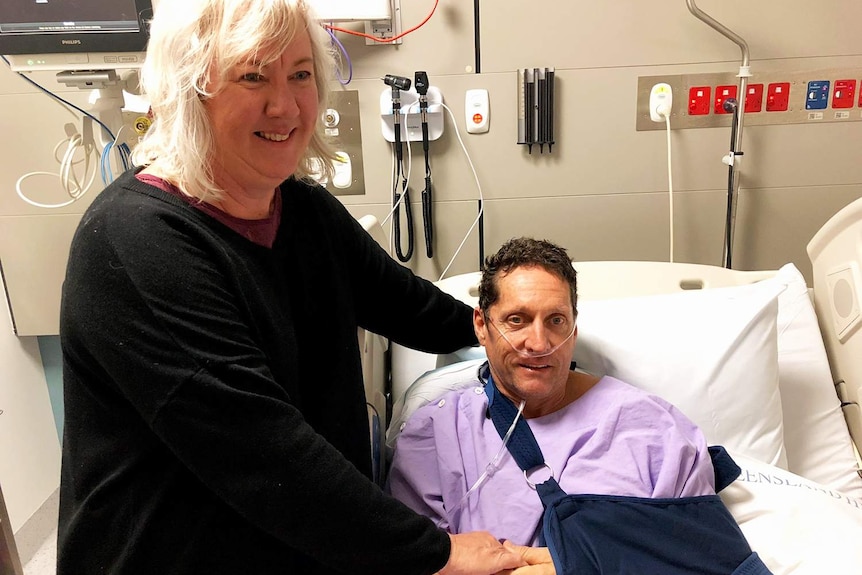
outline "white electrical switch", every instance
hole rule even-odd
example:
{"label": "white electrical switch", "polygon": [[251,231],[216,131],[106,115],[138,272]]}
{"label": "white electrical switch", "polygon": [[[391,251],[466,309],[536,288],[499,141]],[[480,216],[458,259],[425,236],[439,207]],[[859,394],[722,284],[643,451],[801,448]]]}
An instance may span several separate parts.
{"label": "white electrical switch", "polygon": [[465,101],[465,121],[468,133],[486,133],[489,129],[489,100],[488,91],[484,89],[471,89],[466,92]]}

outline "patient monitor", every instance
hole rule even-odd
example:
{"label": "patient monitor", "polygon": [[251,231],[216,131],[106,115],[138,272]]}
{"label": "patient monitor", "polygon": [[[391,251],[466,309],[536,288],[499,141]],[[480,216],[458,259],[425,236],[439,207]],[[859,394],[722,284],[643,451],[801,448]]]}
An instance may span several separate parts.
{"label": "patient monitor", "polygon": [[22,72],[39,70],[58,71],[81,70],[96,70],[140,67],[143,63],[148,34],[148,24],[153,14],[153,0],[83,0],[76,2],[60,0],[22,0],[0,4],[0,54],[6,55],[13,70]]}
{"label": "patient monitor", "polygon": [[[123,122],[121,111],[125,104],[123,91],[138,93],[137,75],[122,77],[117,70],[139,68],[143,65],[149,33],[148,25],[153,15],[153,0],[81,0],[73,2],[62,0],[21,0],[0,3],[0,53],[6,57],[13,71],[22,72],[55,71],[57,82],[84,90],[98,90],[90,101],[95,116],[114,134],[118,134]],[[102,146],[110,141],[100,129],[98,133]]]}

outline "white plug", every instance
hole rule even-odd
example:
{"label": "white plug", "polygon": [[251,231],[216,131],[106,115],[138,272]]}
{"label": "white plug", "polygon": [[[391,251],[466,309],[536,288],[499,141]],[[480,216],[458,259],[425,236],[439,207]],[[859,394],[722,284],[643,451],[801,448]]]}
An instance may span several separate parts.
{"label": "white plug", "polygon": [[649,105],[650,117],[653,122],[664,122],[666,117],[670,116],[672,108],[672,89],[670,85],[666,83],[657,83],[652,88],[650,92]]}

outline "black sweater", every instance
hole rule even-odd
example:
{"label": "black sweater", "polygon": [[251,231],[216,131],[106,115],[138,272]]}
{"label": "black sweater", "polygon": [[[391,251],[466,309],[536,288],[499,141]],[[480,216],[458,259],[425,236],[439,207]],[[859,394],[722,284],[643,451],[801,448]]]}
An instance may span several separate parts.
{"label": "black sweater", "polygon": [[423,574],[442,568],[449,555],[448,537],[430,522],[381,492],[371,481],[368,425],[356,332],[358,325],[405,345],[428,351],[445,352],[475,343],[469,309],[391,260],[338,202],[323,189],[288,180],[281,187],[284,214],[272,250],[255,244],[178,198],[138,181],[130,170],[100,194],[83,217],[72,244],[62,299],[61,329],[64,369],[65,409],[58,559],[58,575],[133,574],[303,574],[328,573]]}

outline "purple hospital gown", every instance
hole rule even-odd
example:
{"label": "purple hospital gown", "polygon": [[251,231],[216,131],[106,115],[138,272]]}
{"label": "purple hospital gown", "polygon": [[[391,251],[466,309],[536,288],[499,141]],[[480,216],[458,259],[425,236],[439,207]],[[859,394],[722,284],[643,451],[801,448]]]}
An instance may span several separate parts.
{"label": "purple hospital gown", "polygon": [[[621,495],[654,498],[666,498],[715,494],[713,468],[702,432],[683,414],[664,400],[610,377],[604,377],[582,397],[557,412],[528,421],[547,463],[563,490],[568,493]],[[450,392],[438,400],[417,410],[403,428],[397,442],[388,482],[389,492],[415,510],[427,516],[452,533],[483,530],[519,544],[535,544],[543,511],[540,500],[509,453],[505,451],[496,471],[460,508],[454,509],[499,451],[503,442],[487,413],[488,398],[479,382],[476,386]],[[548,476],[548,470],[531,471],[530,481],[541,482]]]}

